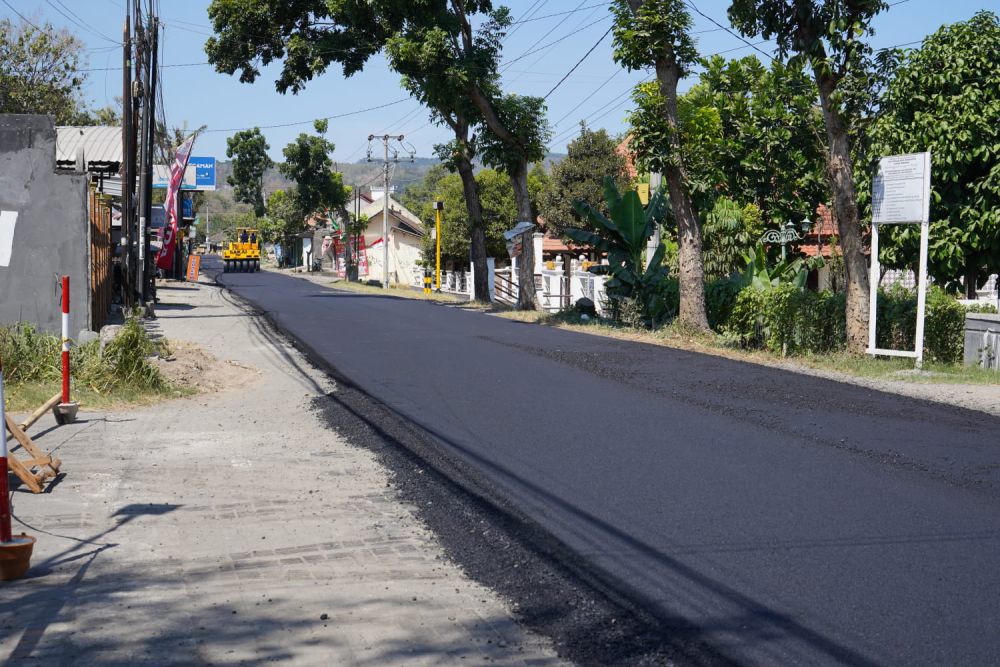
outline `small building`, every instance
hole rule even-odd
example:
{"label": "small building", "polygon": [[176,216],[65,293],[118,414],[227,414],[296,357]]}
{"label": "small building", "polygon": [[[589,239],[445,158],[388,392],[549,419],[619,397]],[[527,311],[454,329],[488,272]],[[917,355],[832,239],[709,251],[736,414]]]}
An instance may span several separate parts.
{"label": "small building", "polygon": [[71,284],[71,325],[74,331],[100,328],[111,306],[111,210],[106,198],[92,190],[89,174],[76,171],[78,151],[74,156],[73,171],[57,168],[57,132],[50,117],[43,115],[0,114],[0,323],[29,322],[48,332],[60,332],[61,316],[56,278],[68,274]]}
{"label": "small building", "polygon": [[[389,201],[389,266],[388,277],[390,284],[415,285],[422,273],[419,263],[422,257],[422,239],[427,232],[423,223],[418,217],[390,196]],[[374,201],[362,204],[361,215],[368,217],[368,225],[363,234],[367,257],[368,279],[383,281],[385,277],[384,264],[383,223],[384,199],[380,197]]]}

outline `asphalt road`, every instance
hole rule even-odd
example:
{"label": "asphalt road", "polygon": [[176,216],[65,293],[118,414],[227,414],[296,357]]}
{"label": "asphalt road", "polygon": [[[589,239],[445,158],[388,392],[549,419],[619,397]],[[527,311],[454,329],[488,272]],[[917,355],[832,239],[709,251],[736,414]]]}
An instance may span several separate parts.
{"label": "asphalt road", "polygon": [[874,664],[983,665],[1000,663],[1000,418],[711,356],[563,331],[420,301],[335,291],[296,278],[265,272],[224,275],[223,281],[359,387],[433,435],[443,449],[493,482],[495,489],[582,558],[602,580],[670,626],[685,623],[723,657],[747,664]]}

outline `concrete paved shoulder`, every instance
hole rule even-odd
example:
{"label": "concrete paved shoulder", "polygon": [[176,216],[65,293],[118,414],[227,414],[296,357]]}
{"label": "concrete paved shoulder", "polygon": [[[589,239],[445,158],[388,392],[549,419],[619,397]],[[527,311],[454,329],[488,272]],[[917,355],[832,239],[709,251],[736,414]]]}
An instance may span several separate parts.
{"label": "concrete paved shoulder", "polygon": [[260,321],[230,301],[221,290],[205,285],[174,285],[160,289],[164,302],[157,324],[168,338],[192,341],[218,356],[257,369],[256,378],[228,391],[108,414],[84,413],[79,424],[51,430],[38,426],[39,444],[60,455],[67,477],[47,495],[14,492],[15,526],[39,537],[29,578],[0,587],[0,662],[88,665],[178,664],[447,664],[451,663],[554,664],[559,662],[547,642],[521,629],[507,606],[445,559],[439,544],[398,498],[388,475],[370,453],[352,446],[326,427],[311,407],[311,400],[338,389]]}

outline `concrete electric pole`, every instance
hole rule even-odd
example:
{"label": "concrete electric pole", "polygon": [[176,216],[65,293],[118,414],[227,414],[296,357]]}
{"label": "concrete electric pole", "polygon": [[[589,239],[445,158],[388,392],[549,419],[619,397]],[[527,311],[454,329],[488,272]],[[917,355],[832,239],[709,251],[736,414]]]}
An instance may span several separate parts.
{"label": "concrete electric pole", "polygon": [[[383,222],[383,232],[382,236],[383,248],[383,289],[389,289],[389,233],[390,229],[389,212],[390,162],[399,163],[399,151],[393,148],[391,161],[389,156],[391,143],[396,142],[402,146],[404,135],[390,135],[386,134],[379,137],[373,134],[368,137],[369,144],[368,151],[368,161],[373,162],[371,141],[379,139],[383,142]],[[410,162],[414,161],[414,151],[403,149],[410,154]]]}

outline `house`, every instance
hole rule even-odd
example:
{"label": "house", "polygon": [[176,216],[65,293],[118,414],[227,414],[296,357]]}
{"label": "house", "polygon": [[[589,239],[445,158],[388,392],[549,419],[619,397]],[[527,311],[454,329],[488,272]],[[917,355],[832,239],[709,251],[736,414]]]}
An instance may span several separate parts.
{"label": "house", "polygon": [[87,173],[86,151],[70,150],[58,154],[59,161],[72,162],[70,170],[57,167],[57,132],[50,117],[43,115],[0,114],[0,152],[4,157],[0,169],[0,323],[29,322],[46,331],[57,332],[61,330],[61,314],[56,297],[58,276],[69,275],[71,288],[70,315],[74,333],[83,329],[98,329],[104,322],[111,306],[112,292],[112,255],[111,226],[112,212],[109,198],[95,190],[92,173]]}
{"label": "house", "polygon": [[[388,201],[389,207],[389,266],[388,277],[390,284],[414,285],[423,271],[418,264],[422,257],[422,239],[427,232],[423,223],[418,217],[390,196]],[[362,201],[360,215],[368,218],[368,225],[363,234],[366,252],[368,273],[367,279],[383,281],[385,277],[384,262],[383,227],[384,199],[380,196],[373,201],[367,202]]]}

